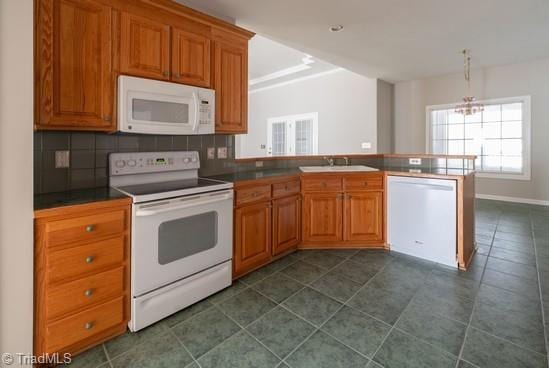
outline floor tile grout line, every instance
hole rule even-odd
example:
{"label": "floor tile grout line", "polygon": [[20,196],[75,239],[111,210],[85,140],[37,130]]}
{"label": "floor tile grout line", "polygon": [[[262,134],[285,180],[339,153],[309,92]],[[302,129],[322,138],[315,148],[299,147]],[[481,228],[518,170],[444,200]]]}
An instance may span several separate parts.
{"label": "floor tile grout line", "polygon": [[538,284],[538,288],[540,300],[541,313],[542,319],[542,324],[545,346],[546,352],[545,357],[546,355],[546,362],[549,368],[549,351],[548,332],[546,326],[546,320],[544,304],[543,295],[542,284],[539,266],[539,261],[537,253],[537,244],[533,222],[531,213],[529,211],[529,216],[531,229],[534,245],[535,258],[536,264],[536,268]]}
{"label": "floor tile grout line", "polygon": [[105,343],[102,343],[101,346],[106,357],[108,363],[111,368],[113,367],[112,365],[110,356],[106,348]]}
{"label": "floor tile grout line", "polygon": [[455,367],[457,368],[459,367],[459,363],[463,355],[464,350],[469,330],[472,327],[471,324],[475,310],[477,304],[478,296],[484,275],[488,261],[488,256],[489,258],[491,252],[495,237],[495,233],[497,230],[501,216],[501,211],[500,209],[498,216],[494,232],[488,253],[487,258],[482,270],[481,276],[479,280],[479,289],[475,295],[471,312],[465,331],[463,340],[460,349]]}
{"label": "floor tile grout line", "polygon": [[[336,315],[342,309],[347,305],[344,303],[339,303],[342,305],[338,309],[325,320],[321,325],[317,326],[308,321],[291,310],[285,306],[281,304],[279,305],[285,309],[299,318],[312,325],[316,328],[308,337],[299,344],[289,353],[288,353],[283,361],[284,364],[291,365],[285,360],[288,358],[300,348],[304,344],[316,333],[320,331],[324,333],[326,332],[322,330],[322,327]],[[349,298],[349,300],[358,294],[374,277],[372,277],[360,288]],[[386,266],[392,262],[390,259],[376,274],[380,273]],[[338,339],[334,339],[338,342],[342,344],[347,347],[348,345],[342,342]],[[369,360],[374,360],[372,359],[365,357]],[[363,354],[360,355],[364,356]]]}
{"label": "floor tile grout line", "polygon": [[[172,329],[168,329],[171,333],[183,348],[189,355],[193,361],[193,362],[197,364],[199,368],[201,368],[201,366],[197,359],[194,356],[191,351],[187,348],[183,342]],[[189,365],[188,363],[187,366]]]}

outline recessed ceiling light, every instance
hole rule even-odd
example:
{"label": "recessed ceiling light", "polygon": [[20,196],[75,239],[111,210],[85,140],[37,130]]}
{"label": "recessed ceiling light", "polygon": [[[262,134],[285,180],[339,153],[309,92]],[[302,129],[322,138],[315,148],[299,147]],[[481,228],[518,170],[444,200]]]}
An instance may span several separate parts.
{"label": "recessed ceiling light", "polygon": [[343,30],[344,28],[344,26],[342,25],[332,25],[334,26],[330,26],[329,30],[332,32],[339,32]]}

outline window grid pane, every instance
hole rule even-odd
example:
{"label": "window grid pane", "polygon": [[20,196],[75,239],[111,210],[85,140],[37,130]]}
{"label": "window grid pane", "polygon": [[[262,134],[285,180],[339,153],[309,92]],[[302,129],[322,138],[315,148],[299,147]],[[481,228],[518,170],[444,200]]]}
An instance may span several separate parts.
{"label": "window grid pane", "polygon": [[435,154],[464,155],[477,155],[476,168],[478,172],[505,173],[523,173],[523,102],[518,102],[486,105],[483,112],[468,116],[464,116],[451,109],[430,110],[431,152]]}

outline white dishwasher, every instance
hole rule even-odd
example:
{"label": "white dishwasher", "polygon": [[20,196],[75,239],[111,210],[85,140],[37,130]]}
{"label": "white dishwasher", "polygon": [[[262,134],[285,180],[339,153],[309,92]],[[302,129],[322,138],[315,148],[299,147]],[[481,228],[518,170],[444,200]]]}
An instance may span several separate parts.
{"label": "white dishwasher", "polygon": [[388,202],[387,206],[388,218],[388,242],[392,251],[403,253],[453,267],[457,267],[456,250],[456,180],[420,178],[413,177],[388,176]]}

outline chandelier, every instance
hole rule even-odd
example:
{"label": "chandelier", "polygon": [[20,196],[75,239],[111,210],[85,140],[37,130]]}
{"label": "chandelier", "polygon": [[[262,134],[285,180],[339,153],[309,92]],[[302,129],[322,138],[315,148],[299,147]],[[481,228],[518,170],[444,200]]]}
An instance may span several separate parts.
{"label": "chandelier", "polygon": [[472,115],[483,111],[485,106],[481,103],[477,102],[474,96],[471,96],[470,69],[470,62],[471,58],[470,55],[469,50],[465,49],[462,52],[464,56],[464,76],[467,83],[467,92],[470,96],[463,96],[463,102],[455,106],[455,112],[464,115]]}

